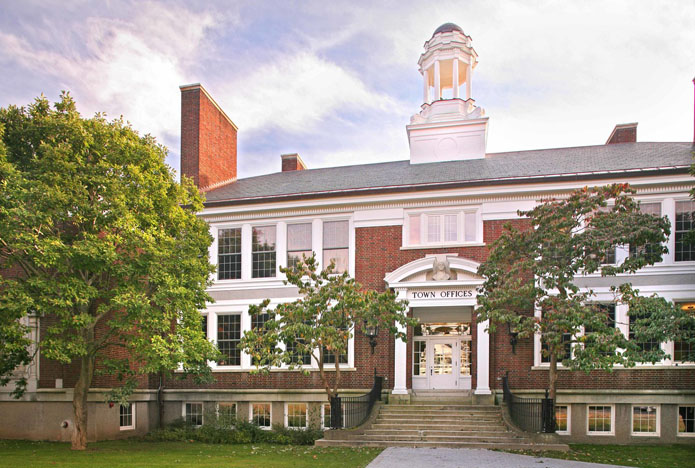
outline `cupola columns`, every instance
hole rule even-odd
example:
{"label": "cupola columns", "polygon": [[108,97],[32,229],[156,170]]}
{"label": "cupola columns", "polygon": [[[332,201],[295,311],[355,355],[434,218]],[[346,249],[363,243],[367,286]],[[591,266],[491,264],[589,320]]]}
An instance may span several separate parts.
{"label": "cupola columns", "polygon": [[425,50],[418,61],[419,70],[423,77],[423,102],[420,112],[412,116],[410,124],[406,128],[409,136],[411,164],[485,158],[487,122],[483,109],[476,106],[472,96],[472,74],[477,62],[477,54],[472,47],[471,40],[458,25],[447,23],[438,28],[424,46]]}

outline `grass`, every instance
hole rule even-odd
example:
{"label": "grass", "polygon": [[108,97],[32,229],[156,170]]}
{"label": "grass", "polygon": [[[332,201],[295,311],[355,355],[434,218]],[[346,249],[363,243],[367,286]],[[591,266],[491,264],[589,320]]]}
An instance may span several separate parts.
{"label": "grass", "polygon": [[267,444],[215,445],[196,442],[145,442],[138,440],[109,441],[90,444],[85,452],[72,452],[68,443],[0,440],[0,467],[24,468],[39,467],[106,467],[110,468],[125,467],[153,467],[190,466],[197,467],[235,467],[292,468],[333,466],[348,467],[364,467],[380,453],[383,449],[273,445]]}
{"label": "grass", "polygon": [[645,468],[693,468],[695,458],[695,445],[604,445],[570,444],[570,452],[544,452],[540,454],[528,451],[513,451],[513,453],[521,453],[542,458],[553,458]]}

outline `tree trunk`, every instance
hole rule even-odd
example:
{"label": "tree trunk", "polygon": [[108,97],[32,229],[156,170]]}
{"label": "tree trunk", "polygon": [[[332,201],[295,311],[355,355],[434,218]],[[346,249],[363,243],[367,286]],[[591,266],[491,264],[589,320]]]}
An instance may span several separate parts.
{"label": "tree trunk", "polygon": [[87,445],[87,424],[88,420],[87,409],[87,398],[94,372],[95,357],[90,353],[83,357],[81,361],[80,374],[74,388],[73,400],[74,418],[74,428],[72,436],[71,450],[85,450]]}
{"label": "tree trunk", "polygon": [[548,383],[549,394],[549,398],[555,400],[556,394],[557,370],[557,355],[554,348],[550,354],[549,372],[548,376],[549,380]]}

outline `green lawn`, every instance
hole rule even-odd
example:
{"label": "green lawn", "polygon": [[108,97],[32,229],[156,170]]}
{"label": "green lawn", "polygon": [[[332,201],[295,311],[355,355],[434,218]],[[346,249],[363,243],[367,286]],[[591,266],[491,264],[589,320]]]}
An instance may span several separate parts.
{"label": "green lawn", "polygon": [[72,452],[66,443],[37,442],[0,440],[0,467],[24,468],[43,467],[165,467],[177,466],[210,467],[234,467],[291,468],[336,466],[345,467],[364,467],[380,453],[382,449],[367,448],[359,449],[332,447],[321,448],[310,446],[290,446],[259,444],[233,445],[212,445],[195,442],[144,442],[137,440],[109,441],[90,444],[86,452]]}
{"label": "green lawn", "polygon": [[522,453],[539,457],[565,459],[607,464],[620,465],[644,468],[692,468],[695,464],[695,445],[671,445],[667,446],[645,445],[600,445],[570,444],[570,452],[545,452],[541,454],[524,451],[514,451],[514,453]]}

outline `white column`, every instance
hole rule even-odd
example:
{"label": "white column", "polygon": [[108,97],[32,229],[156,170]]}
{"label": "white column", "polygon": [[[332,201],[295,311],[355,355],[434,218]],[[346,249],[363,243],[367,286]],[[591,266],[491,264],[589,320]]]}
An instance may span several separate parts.
{"label": "white column", "polygon": [[[408,390],[406,386],[407,356],[407,343],[399,339],[395,339],[394,368],[394,387],[391,394],[408,394]],[[405,300],[406,296],[406,290],[397,290],[397,300]],[[398,327],[398,331],[405,333],[407,332],[406,328],[399,324]]]}
{"label": "white column", "polygon": [[[251,317],[248,311],[248,308],[241,313],[240,320],[241,332],[241,336],[243,336],[245,332],[251,330]],[[242,351],[241,356],[240,363],[242,368],[252,368],[252,363],[250,354]]]}
{"label": "white column", "polygon": [[242,237],[241,274],[243,280],[250,280],[252,275],[252,226],[249,224],[243,224],[241,233]]}
{"label": "white column", "polygon": [[469,61],[467,69],[466,84],[466,95],[467,93],[466,99],[471,99],[472,97],[472,56],[469,60]]}
{"label": "white column", "polygon": [[323,227],[321,219],[314,219],[312,223],[312,248],[314,253],[315,253],[319,270],[323,269]]}
{"label": "white column", "polygon": [[475,392],[476,395],[487,395],[491,394],[489,383],[489,335],[486,330],[489,324],[489,321],[477,322],[477,372],[476,376],[477,382],[477,386]]}
{"label": "white column", "polygon": [[434,100],[438,100],[441,98],[440,75],[440,64],[438,60],[434,62],[434,86],[435,90],[434,91],[435,93]]}
{"label": "white column", "polygon": [[424,84],[423,91],[423,103],[428,103],[430,102],[429,91],[429,70],[425,69],[423,73]]}
{"label": "white column", "polygon": [[277,278],[284,278],[284,275],[280,273],[280,267],[287,267],[287,226],[285,222],[279,222],[276,226],[276,273]]}
{"label": "white column", "polygon": [[454,58],[452,65],[452,78],[453,94],[453,98],[459,98],[459,62],[458,58]]}
{"label": "white column", "polygon": [[661,215],[668,217],[672,227],[672,230],[668,241],[667,242],[668,252],[664,254],[662,261],[667,264],[674,263],[675,241],[675,235],[674,230],[676,214],[675,201],[673,198],[666,198],[662,203],[662,211]]}

